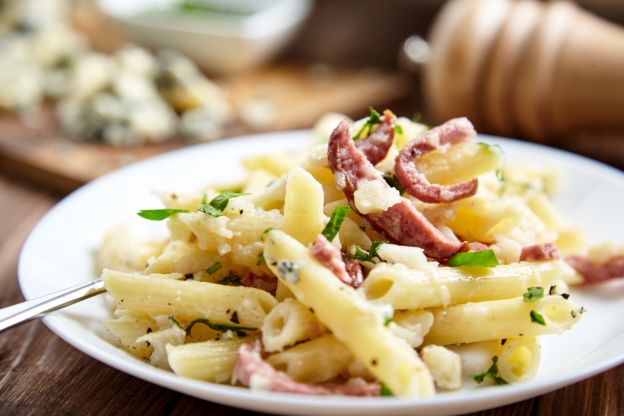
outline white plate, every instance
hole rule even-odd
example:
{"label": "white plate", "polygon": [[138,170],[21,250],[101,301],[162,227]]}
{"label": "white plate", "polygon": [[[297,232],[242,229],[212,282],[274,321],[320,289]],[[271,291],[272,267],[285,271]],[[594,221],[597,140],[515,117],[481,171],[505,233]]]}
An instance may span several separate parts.
{"label": "white plate", "polygon": [[[560,336],[544,337],[542,365],[535,379],[526,383],[441,394],[427,399],[312,397],[284,394],[251,392],[245,389],[184,379],[141,362],[109,343],[99,322],[110,313],[103,297],[91,299],[48,317],[44,321],[50,329],[79,350],[115,368],[153,383],[197,397],[228,405],[261,411],[288,414],[364,415],[437,414],[464,413],[499,406],[545,393],[614,367],[624,361],[624,285],[612,282],[606,286],[575,293],[575,300],[588,310],[576,328]],[[192,190],[214,181],[223,181],[239,177],[244,173],[238,162],[242,156],[286,148],[302,148],[309,133],[300,131],[269,134],[230,140],[187,148],[135,164],[94,181],[70,195],[53,208],[36,227],[24,246],[19,265],[19,283],[27,299],[93,279],[93,254],[105,230],[119,222],[131,223],[141,232],[165,232],[164,224],[142,220],[134,214],[139,210],[159,207],[158,199],[149,192],[156,190]],[[583,226],[593,240],[620,239],[624,228],[624,175],[619,171],[581,157],[542,146],[497,138],[483,137],[487,141],[501,143],[509,160],[524,160],[561,167],[567,178],[555,202],[571,220]]]}

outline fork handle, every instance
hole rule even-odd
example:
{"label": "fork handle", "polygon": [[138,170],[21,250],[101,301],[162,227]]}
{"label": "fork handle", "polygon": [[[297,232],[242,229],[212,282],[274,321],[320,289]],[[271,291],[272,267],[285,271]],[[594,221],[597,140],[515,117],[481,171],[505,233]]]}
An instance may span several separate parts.
{"label": "fork handle", "polygon": [[4,331],[34,319],[39,318],[53,311],[60,309],[105,292],[104,284],[103,280],[99,279],[68,288],[37,298],[0,309],[0,333]]}

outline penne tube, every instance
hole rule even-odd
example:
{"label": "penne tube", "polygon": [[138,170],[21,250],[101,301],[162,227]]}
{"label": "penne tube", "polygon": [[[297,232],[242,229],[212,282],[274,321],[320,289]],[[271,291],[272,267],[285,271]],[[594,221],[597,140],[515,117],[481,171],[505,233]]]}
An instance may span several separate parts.
{"label": "penne tube", "polygon": [[174,372],[181,376],[199,380],[220,383],[228,382],[232,379],[232,374],[238,354],[239,347],[244,343],[249,341],[249,338],[235,338],[224,340],[212,340],[175,346],[173,345],[166,345],[166,352],[169,365]]}
{"label": "penne tube", "polygon": [[285,282],[298,300],[313,310],[319,320],[330,329],[336,338],[347,346],[356,358],[363,363],[380,381],[384,383],[398,396],[429,396],[435,392],[430,372],[409,344],[404,340],[394,335],[384,324],[389,317],[386,308],[375,306],[366,301],[356,290],[342,283],[333,273],[316,261],[307,248],[291,237],[281,231],[275,230],[268,233],[265,242],[265,257],[271,269],[281,281]]}
{"label": "penne tube", "polygon": [[[105,269],[102,275],[107,290],[118,304],[134,316],[141,318],[152,318],[163,315],[173,315],[177,320],[188,321],[201,318],[217,323],[259,328],[267,314],[278,303],[269,293],[256,288],[232,286],[189,280],[181,281],[155,276],[118,272]],[[236,312],[236,320],[232,319]]]}
{"label": "penne tube", "polygon": [[489,268],[461,267],[454,268],[425,265],[418,270],[410,269],[400,264],[389,265],[382,262],[372,269],[361,288],[369,300],[378,303],[390,304],[396,309],[418,309],[444,306],[472,302],[511,298],[522,295],[530,287],[540,286],[547,290],[562,277],[574,275],[574,271],[562,260],[538,262],[523,262]]}
{"label": "penne tube", "polygon": [[[424,341],[425,344],[449,345],[528,336],[533,337],[541,335],[561,333],[571,327],[580,317],[582,311],[571,302],[558,295],[544,297],[534,302],[525,302],[522,297],[511,299],[461,304],[442,309],[432,310],[434,317],[434,322]],[[543,319],[543,324],[536,321]]]}
{"label": "penne tube", "polygon": [[284,231],[306,245],[312,243],[321,232],[325,224],[325,216],[323,212],[324,198],[322,185],[310,174],[301,168],[296,168],[290,174],[287,180],[284,208]]}

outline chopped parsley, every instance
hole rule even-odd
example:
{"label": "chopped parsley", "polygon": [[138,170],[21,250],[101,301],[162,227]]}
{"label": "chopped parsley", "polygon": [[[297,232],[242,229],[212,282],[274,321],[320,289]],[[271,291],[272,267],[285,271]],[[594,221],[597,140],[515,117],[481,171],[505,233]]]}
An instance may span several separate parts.
{"label": "chopped parsley", "polygon": [[484,251],[464,252],[458,253],[449,258],[448,265],[452,267],[470,266],[493,267],[499,265],[497,258],[492,250],[482,250]]}
{"label": "chopped parsley", "polygon": [[328,241],[332,241],[338,233],[342,224],[348,213],[350,209],[348,206],[338,206],[333,211],[329,221],[326,225],[322,231],[322,235],[326,237]]}
{"label": "chopped parsley", "polygon": [[375,259],[379,259],[377,252],[380,246],[386,242],[384,241],[372,241],[371,248],[368,252],[357,247],[354,255],[348,257],[357,260],[364,261],[373,262]]}
{"label": "chopped parsley", "polygon": [[230,286],[236,286],[241,285],[241,278],[231,273],[217,283]]}
{"label": "chopped parsley", "polygon": [[210,275],[211,275],[215,273],[222,268],[222,267],[221,263],[217,262],[216,262],[205,271]]}
{"label": "chopped parsley", "polygon": [[544,288],[542,287],[529,287],[525,293],[523,295],[523,300],[526,302],[532,302],[537,300],[543,298],[544,294]]}
{"label": "chopped parsley", "polygon": [[531,310],[530,313],[531,322],[541,325],[546,326],[546,323],[544,317],[538,312],[534,310]]}
{"label": "chopped parsley", "polygon": [[174,325],[182,329],[184,329],[180,322],[175,319],[174,314],[173,316],[172,314],[168,316],[168,320]]}
{"label": "chopped parsley", "polygon": [[398,124],[396,124],[394,128],[395,133],[398,134],[404,134],[404,131],[402,126]]}
{"label": "chopped parsley", "polygon": [[230,199],[244,195],[246,194],[238,192],[232,191],[226,191],[213,198],[208,204],[205,196],[202,202],[198,207],[198,211],[202,212],[209,215],[216,217],[222,216],[224,211],[228,204]]}
{"label": "chopped parsley", "polygon": [[136,214],[143,218],[154,221],[160,221],[178,213],[187,213],[190,211],[183,209],[155,209],[151,210],[141,210]]}
{"label": "chopped parsley", "polygon": [[256,261],[256,265],[258,266],[264,263],[265,261],[264,253],[262,252],[258,257]]}
{"label": "chopped parsley", "polygon": [[[367,136],[371,134],[373,127],[381,122],[381,114],[371,107],[369,107],[369,116],[364,124],[356,134],[353,138],[354,141],[361,139],[363,135]],[[365,130],[368,132],[364,135]]]}
{"label": "chopped parsley", "polygon": [[257,328],[241,326],[236,326],[225,324],[215,323],[203,318],[199,318],[192,321],[186,329],[186,334],[190,336],[193,326],[197,324],[203,324],[214,330],[218,332],[225,332],[231,330],[235,332],[237,336],[242,337],[247,335],[244,331],[258,330]]}
{"label": "chopped parsley", "polygon": [[403,195],[404,191],[405,191],[403,186],[402,186],[398,180],[395,175],[384,175],[383,178],[389,186],[390,186],[398,190],[401,195]]}
{"label": "chopped parsley", "polygon": [[393,318],[391,316],[390,318],[386,318],[384,322],[384,326],[387,327],[393,322]]}
{"label": "chopped parsley", "polygon": [[380,385],[380,396],[385,397],[387,397],[394,396],[394,395],[392,391],[385,383],[381,382]]}
{"label": "chopped parsley", "polygon": [[261,240],[265,240],[264,239],[267,233],[268,234],[271,230],[272,232],[273,228],[268,228],[266,229],[265,229],[261,235]]}
{"label": "chopped parsley", "polygon": [[483,382],[486,378],[490,378],[493,382],[493,383],[497,385],[501,385],[508,384],[503,378],[499,376],[499,370],[497,366],[498,357],[493,355],[492,360],[492,365],[484,372],[480,374],[472,376],[473,380],[479,384]]}

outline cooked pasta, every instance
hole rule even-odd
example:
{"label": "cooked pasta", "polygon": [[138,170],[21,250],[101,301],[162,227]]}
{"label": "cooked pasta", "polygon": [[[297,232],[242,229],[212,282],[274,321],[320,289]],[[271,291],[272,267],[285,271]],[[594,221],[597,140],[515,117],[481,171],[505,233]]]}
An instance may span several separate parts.
{"label": "cooked pasta", "polygon": [[[440,390],[457,390],[469,379],[496,384],[523,382],[538,372],[540,357],[539,337],[569,330],[585,312],[571,301],[568,287],[588,279],[600,280],[613,271],[610,265],[596,278],[582,273],[622,255],[622,249],[588,249],[580,230],[560,215],[550,200],[558,178],[552,170],[526,165],[507,165],[499,148],[472,140],[475,133],[467,119],[455,119],[432,129],[391,113],[371,111],[369,118],[350,124],[344,116],[327,117],[314,129],[315,141],[306,154],[270,153],[243,160],[249,176],[244,181],[209,186],[194,193],[160,192],[164,208],[148,207],[138,215],[149,220],[167,220],[168,239],[151,241],[134,238],[126,228],[115,228],[105,237],[96,259],[108,292],[114,301],[116,318],[103,323],[120,345],[138,358],[186,377],[209,382],[242,384],[252,389],[308,394],[388,395],[426,397]],[[481,374],[462,373],[461,345],[483,350],[491,359],[491,367]],[[577,261],[562,258],[559,250]]]}

